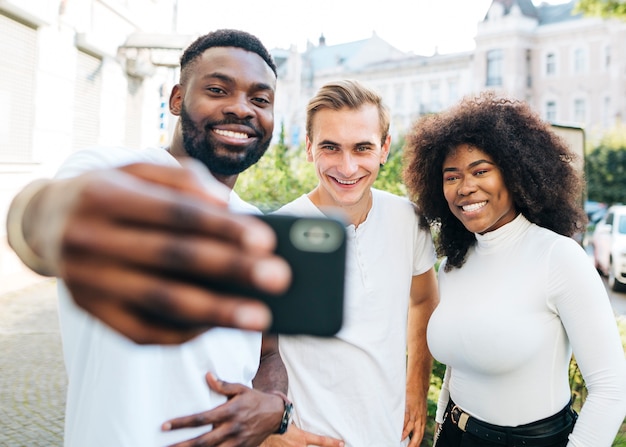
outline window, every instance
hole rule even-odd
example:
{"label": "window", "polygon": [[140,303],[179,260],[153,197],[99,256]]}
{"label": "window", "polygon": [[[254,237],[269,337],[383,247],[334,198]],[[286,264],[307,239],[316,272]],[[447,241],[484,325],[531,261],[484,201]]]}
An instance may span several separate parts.
{"label": "window", "polygon": [[437,83],[432,83],[430,89],[430,112],[437,112],[442,109],[441,105],[440,90],[440,85]]}
{"label": "window", "polygon": [[395,108],[399,110],[405,109],[404,108],[404,102],[405,98],[404,85],[402,84],[399,84],[395,85]]}
{"label": "window", "polygon": [[586,72],[586,54],[585,50],[581,48],[577,48],[574,52],[573,57],[573,64],[574,62],[573,70],[575,74],[580,74]]}
{"label": "window", "polygon": [[503,73],[503,51],[498,49],[496,50],[491,50],[487,52],[487,73],[486,86],[501,86],[503,83],[502,75]]}
{"label": "window", "polygon": [[602,118],[603,126],[605,127],[609,127],[611,123],[610,113],[611,103],[610,97],[606,96],[608,97],[605,97],[603,103]]}
{"label": "window", "polygon": [[556,120],[556,102],[554,101],[548,101],[546,104],[546,121],[551,122],[555,122]]}
{"label": "window", "polygon": [[525,68],[526,72],[526,85],[528,88],[532,87],[532,53],[530,49],[527,49],[526,52]]}
{"label": "window", "polygon": [[584,99],[575,99],[574,104],[574,121],[580,123],[584,123],[586,120],[586,104]]}
{"label": "window", "polygon": [[412,87],[413,99],[413,103],[411,106],[412,113],[413,112],[417,111],[418,114],[422,114],[424,108],[423,104],[422,91],[422,83],[413,83]]}
{"label": "window", "polygon": [[2,55],[2,66],[0,70],[0,162],[33,162],[33,131],[35,119],[35,94],[37,58],[37,31],[10,18],[0,13],[0,51]]}
{"label": "window", "polygon": [[449,80],[448,83],[448,104],[452,104],[456,102],[459,98],[459,94],[458,81],[456,80]]}
{"label": "window", "polygon": [[546,66],[545,64],[546,75],[553,76],[556,74],[556,57],[554,53],[548,53],[546,56]]}

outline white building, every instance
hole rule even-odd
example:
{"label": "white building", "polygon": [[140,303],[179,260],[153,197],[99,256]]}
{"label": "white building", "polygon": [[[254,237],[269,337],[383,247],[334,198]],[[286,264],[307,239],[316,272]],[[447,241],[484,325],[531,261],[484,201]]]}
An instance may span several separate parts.
{"label": "white building", "polygon": [[[94,145],[119,145],[138,147],[157,144],[164,137],[159,120],[168,118],[169,113],[162,105],[161,86],[173,82],[172,68],[155,66],[142,48],[122,48],[148,32],[168,33],[172,28],[172,0],[0,0],[0,152],[0,286],[5,286],[22,271],[22,266],[5,246],[5,217],[10,200],[21,187],[34,178],[52,175],[62,160],[75,150]],[[175,49],[174,66],[182,46],[188,45],[186,41]],[[169,97],[169,84],[164,96]]]}

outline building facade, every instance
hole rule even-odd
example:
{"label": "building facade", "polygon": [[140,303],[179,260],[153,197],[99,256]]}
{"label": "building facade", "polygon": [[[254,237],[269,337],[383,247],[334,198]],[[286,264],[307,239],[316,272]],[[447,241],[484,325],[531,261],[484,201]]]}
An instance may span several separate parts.
{"label": "building facade", "polygon": [[5,216],[11,199],[26,183],[37,177],[51,176],[62,161],[73,151],[93,145],[117,145],[139,147],[156,144],[162,136],[159,120],[161,111],[167,118],[168,110],[163,110],[161,87],[172,80],[172,69],[153,63],[141,54],[142,49],[126,46],[129,36],[151,32],[165,33],[171,30],[173,0],[0,0],[0,158],[0,281],[6,281],[23,268],[6,246]]}
{"label": "building facade", "polygon": [[536,7],[531,0],[493,0],[482,21],[477,24],[474,52],[425,56],[399,54],[374,35],[370,39],[327,47],[322,37],[316,46],[311,45],[302,55],[291,52],[277,53],[277,59],[281,64],[278,92],[286,92],[289,99],[277,107],[287,132],[292,132],[287,141],[304,141],[304,111],[308,100],[316,89],[326,82],[342,78],[353,78],[368,83],[382,94],[392,113],[392,136],[401,137],[417,117],[449,107],[463,96],[486,90],[494,90],[526,101],[548,121],[557,124],[584,128],[588,136],[598,135],[626,117],[626,21],[584,17],[574,13],[575,1],[557,5],[542,4]]}

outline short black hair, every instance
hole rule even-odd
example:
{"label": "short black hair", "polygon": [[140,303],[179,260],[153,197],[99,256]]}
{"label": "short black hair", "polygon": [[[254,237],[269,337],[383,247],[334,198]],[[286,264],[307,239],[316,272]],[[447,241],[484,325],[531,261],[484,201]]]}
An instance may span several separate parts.
{"label": "short black hair", "polygon": [[237,47],[255,53],[261,57],[272,70],[275,75],[277,75],[277,68],[271,55],[267,49],[256,36],[241,30],[231,29],[220,29],[211,32],[198,38],[187,47],[180,58],[181,76],[180,83],[184,84],[188,76],[188,67],[209,48],[218,47]]}

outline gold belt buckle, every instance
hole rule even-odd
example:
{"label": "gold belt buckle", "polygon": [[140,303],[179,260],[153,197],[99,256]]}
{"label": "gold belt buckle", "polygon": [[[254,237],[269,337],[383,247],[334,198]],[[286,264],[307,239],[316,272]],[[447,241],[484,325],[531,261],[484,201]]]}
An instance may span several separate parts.
{"label": "gold belt buckle", "polygon": [[[451,418],[452,422],[456,425],[464,432],[466,432],[466,426],[469,419],[469,415],[462,410],[455,404],[451,411]],[[459,415],[458,420],[455,420],[455,415]]]}

